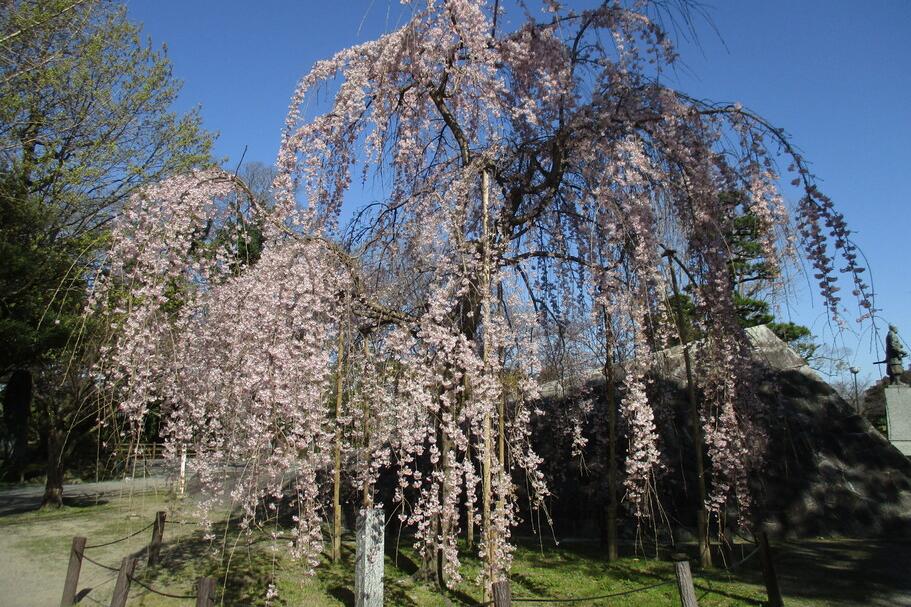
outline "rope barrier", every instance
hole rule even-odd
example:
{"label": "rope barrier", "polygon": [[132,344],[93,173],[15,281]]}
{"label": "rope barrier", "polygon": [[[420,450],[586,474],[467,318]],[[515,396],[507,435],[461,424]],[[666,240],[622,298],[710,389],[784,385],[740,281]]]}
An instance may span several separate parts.
{"label": "rope barrier", "polygon": [[[733,571],[741,566],[752,558],[756,554],[760,551],[760,547],[757,547],[745,557],[735,564],[725,570],[728,573]],[[701,602],[707,595],[714,592],[710,582],[707,578],[705,581],[709,588],[702,593],[697,599],[697,602]]]}
{"label": "rope barrier", "polygon": [[727,567],[727,571],[732,571],[738,568],[752,558],[756,554],[760,551],[760,547],[757,546],[752,552],[742,559],[737,563],[728,568]]}
{"label": "rope barrier", "polygon": [[115,567],[111,567],[102,563],[100,563],[92,559],[83,553],[78,553],[80,558],[85,560],[95,565],[114,572],[119,572],[119,568]]}
{"label": "rope barrier", "polygon": [[180,599],[193,599],[197,598],[195,594],[193,595],[176,595],[163,592],[155,589],[139,580],[132,575],[128,577],[131,581],[146,589],[146,590],[155,594],[169,598]]}
{"label": "rope barrier", "polygon": [[[120,574],[121,570],[117,567],[112,567],[91,558],[85,554],[85,549],[91,548],[93,549],[108,546],[119,543],[136,536],[146,531],[156,525],[156,521],[128,535],[118,539],[98,544],[89,545],[85,545],[81,551],[75,551],[80,560],[84,560],[103,569]],[[128,579],[149,592],[163,597],[181,600],[197,599],[197,595],[181,595],[173,594],[161,591],[140,580],[131,574],[128,574]],[[165,519],[165,523],[193,525],[196,523],[177,521],[169,521]],[[88,597],[87,594],[81,598],[87,598],[94,602],[98,602],[92,597]],[[115,576],[104,582],[109,583]],[[74,539],[74,548],[76,543]]]}
{"label": "rope barrier", "polygon": [[154,522],[141,529],[129,535],[119,539],[104,543],[92,545],[85,546],[86,549],[93,548],[91,549],[103,547],[115,544],[126,540],[146,531],[151,528],[154,524]]}
{"label": "rope barrier", "polygon": [[[603,599],[629,595],[648,590],[672,583],[672,580],[664,580],[654,584],[639,587],[634,589],[596,596],[575,598],[543,598],[521,597],[512,597],[512,602],[543,603],[570,603],[599,600]],[[494,601],[490,601],[480,604],[483,606],[494,605]]]}
{"label": "rope barrier", "polygon": [[569,603],[598,600],[629,595],[648,590],[672,583],[672,580],[665,580],[657,583],[640,587],[635,589],[591,597],[573,598],[527,598],[517,597],[511,598],[513,602],[559,603]]}
{"label": "rope barrier", "polygon": [[[197,595],[176,595],[160,591],[144,583],[132,575],[129,575],[130,582],[134,582],[148,591],[164,597],[178,599],[195,599]],[[92,559],[83,553],[81,553],[79,557],[95,565],[108,570],[119,573],[120,569],[103,564]],[[107,580],[105,584],[111,580]]]}
{"label": "rope barrier", "polygon": [[[521,597],[513,597],[511,602],[540,603],[574,603],[578,602],[599,600],[629,595],[659,587],[673,582],[673,580],[664,580],[660,582],[625,591],[602,595],[589,597],[573,598],[543,598]],[[738,568],[748,561],[761,549],[758,547],[738,562],[727,569],[727,571],[732,571]],[[703,593],[699,600],[703,598],[714,590],[710,589]],[[481,604],[485,606],[494,604],[492,600]]]}
{"label": "rope barrier", "polygon": [[103,604],[89,595],[94,591],[112,582],[117,579],[118,575],[112,575],[103,581],[98,583],[93,584],[91,587],[83,591],[84,593],[79,600],[81,601],[87,599],[91,600],[99,604]]}

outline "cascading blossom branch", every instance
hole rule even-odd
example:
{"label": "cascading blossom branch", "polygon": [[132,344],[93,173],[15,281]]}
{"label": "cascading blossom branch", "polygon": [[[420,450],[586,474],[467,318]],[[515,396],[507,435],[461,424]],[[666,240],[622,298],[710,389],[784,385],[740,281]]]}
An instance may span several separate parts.
{"label": "cascading blossom branch", "polygon": [[[135,195],[113,231],[110,270],[95,286],[91,302],[112,319],[118,329],[102,372],[116,389],[122,409],[137,430],[150,406],[161,405],[170,456],[188,448],[196,454],[189,464],[207,490],[203,509],[227,497],[242,508],[244,525],[254,522],[259,505],[275,511],[289,487],[297,524],[292,552],[315,566],[322,549],[320,475],[327,469],[333,431],[326,405],[332,374],[331,353],[338,325],[340,294],[350,290],[350,282],[337,254],[318,237],[280,237],[281,230],[273,229],[274,238],[255,264],[243,266],[235,242],[244,228],[232,219],[231,195],[246,195],[232,176],[212,170],[175,178]],[[226,467],[240,465],[240,470],[226,496]],[[265,209],[255,209],[251,220],[276,221]]]}

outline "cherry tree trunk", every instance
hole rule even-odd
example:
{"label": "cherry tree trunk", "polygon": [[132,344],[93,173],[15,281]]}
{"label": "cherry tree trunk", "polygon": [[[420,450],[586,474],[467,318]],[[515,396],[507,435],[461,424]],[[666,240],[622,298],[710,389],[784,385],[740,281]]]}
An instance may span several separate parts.
{"label": "cherry tree trunk", "polygon": [[610,562],[617,559],[619,554],[618,547],[617,524],[618,508],[618,471],[616,445],[617,441],[617,420],[616,391],[611,354],[609,349],[606,353],[605,376],[607,396],[608,418],[608,490],[607,517],[607,557]]}
{"label": "cherry tree trunk", "polygon": [[[474,547],[475,541],[475,525],[473,508],[466,506],[466,540],[467,548],[470,552]],[[473,454],[474,450],[471,445],[469,445],[465,456],[471,465],[474,466]]]}
{"label": "cherry tree trunk", "polygon": [[[449,452],[451,448],[451,444],[446,432],[440,429],[440,442],[441,446],[440,463],[444,478],[448,475],[448,470],[450,466],[449,457]],[[446,585],[445,555],[442,549],[436,548],[436,580],[439,588],[444,589]],[[450,525],[450,521],[441,513],[437,513],[437,519],[441,538],[448,538],[452,532]],[[440,483],[440,503],[445,504],[448,497],[446,481]]]}

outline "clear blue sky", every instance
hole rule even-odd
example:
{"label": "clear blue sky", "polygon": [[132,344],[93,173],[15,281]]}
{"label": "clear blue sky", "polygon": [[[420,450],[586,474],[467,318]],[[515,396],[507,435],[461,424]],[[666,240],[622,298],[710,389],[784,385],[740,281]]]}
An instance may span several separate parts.
{"label": "clear blue sky", "polygon": [[[677,87],[694,96],[719,101],[739,101],[785,129],[810,161],[822,187],[845,214],[870,264],[882,317],[897,324],[907,342],[911,336],[911,143],[911,0],[872,0],[862,3],[844,0],[718,0],[705,6],[717,33],[703,20],[698,21],[698,46],[681,39]],[[215,152],[236,162],[247,145],[246,161],[274,162],[282,124],[293,87],[314,62],[352,44],[372,38],[397,26],[404,10],[397,0],[347,0],[343,2],[204,0],[131,0],[128,5],[131,18],[144,24],[144,33],[157,45],[166,43],[176,76],[184,81],[178,110],[200,105],[206,128],[220,133]],[[784,312],[832,341],[821,304],[803,278],[797,280],[797,300]],[[839,344],[856,351],[854,361],[868,377],[878,378],[882,368],[871,365],[883,351],[872,351],[869,332],[862,336],[845,335]]]}

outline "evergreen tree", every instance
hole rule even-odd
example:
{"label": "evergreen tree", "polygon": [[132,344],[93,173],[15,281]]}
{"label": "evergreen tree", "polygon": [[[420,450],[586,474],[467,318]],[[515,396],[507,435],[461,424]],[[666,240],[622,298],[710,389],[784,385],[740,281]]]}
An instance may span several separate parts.
{"label": "evergreen tree", "polygon": [[140,41],[140,28],[127,20],[125,8],[105,0],[15,0],[6,4],[0,18],[0,254],[5,261],[0,272],[0,338],[7,345],[0,354],[0,377],[17,370],[33,376],[32,421],[49,455],[45,504],[61,505],[63,473],[76,439],[95,424],[93,385],[86,365],[91,361],[95,329],[82,320],[86,283],[91,281],[99,250],[106,245],[107,229],[129,195],[145,184],[208,162],[211,137],[202,130],[197,111],[180,117],[169,109],[180,89],[165,54]]}

